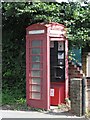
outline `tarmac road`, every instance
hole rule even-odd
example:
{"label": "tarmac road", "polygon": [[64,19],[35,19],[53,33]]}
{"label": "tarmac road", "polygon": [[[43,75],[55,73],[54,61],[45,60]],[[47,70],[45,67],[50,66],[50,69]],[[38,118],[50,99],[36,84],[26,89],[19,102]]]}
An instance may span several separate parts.
{"label": "tarmac road", "polygon": [[[71,117],[71,119],[74,118],[75,118],[75,120],[77,119],[78,120],[78,119],[85,120],[87,119],[83,117],[85,116],[79,117],[78,117],[69,113],[70,112],[65,112],[53,113],[48,111],[46,112],[47,111],[43,112],[31,111],[18,111],[4,110],[0,110],[0,118],[65,118],[69,118],[69,119],[70,120]],[[1,119],[3,120],[5,119]]]}

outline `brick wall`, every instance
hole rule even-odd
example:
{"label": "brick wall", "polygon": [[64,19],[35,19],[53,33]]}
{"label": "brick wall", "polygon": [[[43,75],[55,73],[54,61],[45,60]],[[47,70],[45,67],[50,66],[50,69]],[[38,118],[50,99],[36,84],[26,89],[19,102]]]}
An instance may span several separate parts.
{"label": "brick wall", "polygon": [[82,71],[83,70],[79,70],[81,69],[75,65],[74,64],[73,62],[69,61],[69,80],[73,78],[82,78],[84,75]]}

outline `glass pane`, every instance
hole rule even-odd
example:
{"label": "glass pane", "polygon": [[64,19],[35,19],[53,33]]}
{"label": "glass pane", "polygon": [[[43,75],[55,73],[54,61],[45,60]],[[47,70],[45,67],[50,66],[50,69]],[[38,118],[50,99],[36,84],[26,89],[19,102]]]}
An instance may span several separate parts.
{"label": "glass pane", "polygon": [[32,48],[32,54],[40,54],[41,53],[41,49],[39,48]]}
{"label": "glass pane", "polygon": [[41,46],[41,41],[39,40],[33,40],[32,42],[32,46],[35,47]]}
{"label": "glass pane", "polygon": [[40,62],[40,56],[32,56],[32,62]]}
{"label": "glass pane", "polygon": [[41,83],[41,79],[39,78],[32,78],[32,84],[40,84]]}
{"label": "glass pane", "polygon": [[40,69],[41,67],[40,68],[40,63],[33,63],[32,65],[32,69]]}
{"label": "glass pane", "polygon": [[41,94],[39,93],[32,93],[32,99],[40,99],[41,98]]}
{"label": "glass pane", "polygon": [[42,87],[36,85],[32,85],[32,91],[40,92],[40,88]]}
{"label": "glass pane", "polygon": [[40,77],[40,71],[31,71],[31,76],[34,77]]}

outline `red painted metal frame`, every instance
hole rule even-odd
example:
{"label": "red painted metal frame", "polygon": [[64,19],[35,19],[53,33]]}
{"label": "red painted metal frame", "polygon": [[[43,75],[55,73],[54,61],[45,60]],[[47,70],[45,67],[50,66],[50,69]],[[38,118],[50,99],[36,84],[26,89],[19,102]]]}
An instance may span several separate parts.
{"label": "red painted metal frame", "polygon": [[[26,42],[26,94],[27,104],[30,106],[37,108],[43,108],[48,110],[49,108],[50,110],[50,87],[54,86],[55,88],[59,87],[59,85],[62,85],[64,89],[65,90],[63,92],[66,99],[68,96],[68,42],[65,36],[58,34],[59,35],[53,34],[52,33],[51,35],[50,30],[64,30],[65,28],[65,26],[61,24],[57,23],[53,23],[55,22],[48,24],[39,23],[35,24],[34,24],[28,27],[27,27],[26,31],[27,29]],[[43,57],[42,61],[39,61],[43,64],[42,71],[43,72],[41,77],[42,79],[42,81],[41,86],[42,90],[41,92],[42,96],[40,100],[38,99],[31,99],[29,98],[30,94],[29,90],[30,88],[30,83],[29,83],[31,79],[30,76],[30,69],[29,67],[32,62],[31,61],[29,58],[29,50],[30,50],[29,46],[29,42],[35,40],[42,40],[43,44],[42,49],[43,51],[41,55]],[[55,83],[57,84],[50,83],[50,41],[54,41],[52,40],[61,41],[65,41],[65,67],[66,65],[65,70],[65,83],[61,84],[63,83]],[[32,31],[35,30],[44,30],[44,33],[40,34],[34,34],[30,35],[29,36],[28,31]],[[60,93],[60,88],[58,89],[59,91]]]}
{"label": "red painted metal frame", "polygon": [[[50,98],[47,96],[50,96],[50,87],[49,74],[50,74],[48,70],[48,66],[50,66],[49,62],[48,61],[49,58],[47,57],[51,56],[49,54],[47,55],[48,51],[49,53],[49,39],[47,42],[48,37],[47,36],[46,30],[47,30],[45,26],[31,25],[33,26],[28,27],[27,30],[31,30],[30,31],[34,29],[34,30],[38,29],[36,30],[40,29],[38,30],[42,29],[40,30],[44,29],[45,31],[45,33],[40,35],[27,35],[26,41],[27,39],[26,50],[26,54],[27,52],[26,57],[26,89],[27,99],[27,103],[28,105],[33,107],[40,108],[49,109],[50,107]],[[42,96],[40,100],[38,99],[31,99],[29,98],[30,94],[29,89],[30,85],[28,81],[29,81],[30,77],[29,76],[29,71],[30,73],[29,68],[29,64],[31,60],[29,62],[28,59],[29,61],[28,55],[29,57],[29,52],[28,52],[29,50],[28,41],[32,41],[35,40],[42,40],[43,44],[42,48],[43,52],[42,51],[43,55],[42,53],[43,60],[41,61],[43,65],[43,71],[42,71],[43,73],[41,85],[42,90],[41,91],[41,96]]]}
{"label": "red painted metal frame", "polygon": [[69,98],[68,94],[69,96],[69,83],[68,70],[68,40],[66,38],[65,43],[65,98]]}

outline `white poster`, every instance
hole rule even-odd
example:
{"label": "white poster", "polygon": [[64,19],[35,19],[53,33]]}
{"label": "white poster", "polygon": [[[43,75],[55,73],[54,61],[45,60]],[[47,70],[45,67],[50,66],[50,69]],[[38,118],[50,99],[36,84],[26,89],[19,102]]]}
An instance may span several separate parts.
{"label": "white poster", "polygon": [[54,89],[50,89],[50,96],[54,96]]}
{"label": "white poster", "polygon": [[64,53],[58,53],[58,59],[64,59]]}

